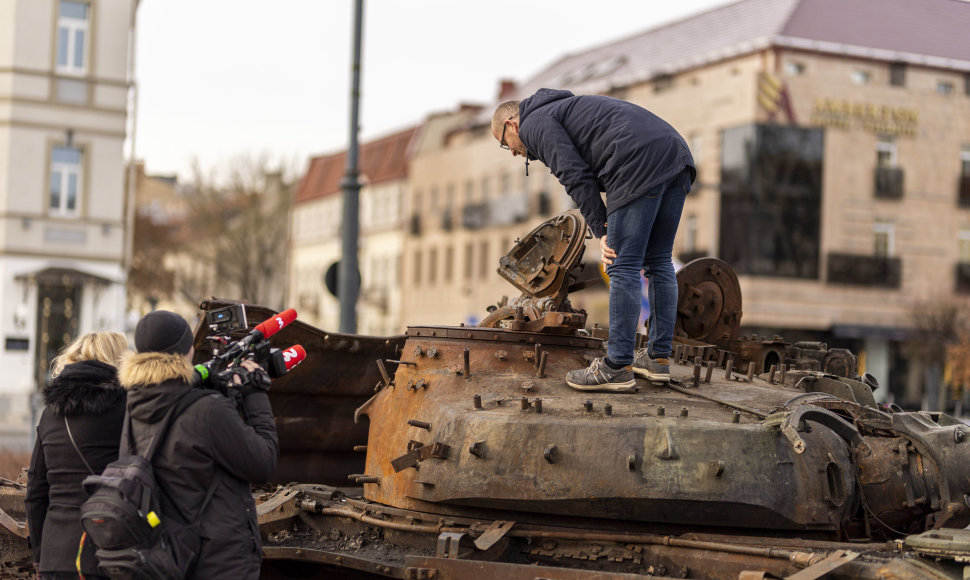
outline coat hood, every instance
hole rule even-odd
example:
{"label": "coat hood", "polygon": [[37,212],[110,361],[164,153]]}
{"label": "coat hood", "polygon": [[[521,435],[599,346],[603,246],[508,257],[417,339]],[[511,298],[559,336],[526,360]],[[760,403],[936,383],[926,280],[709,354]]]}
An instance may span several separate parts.
{"label": "coat hood", "polygon": [[527,116],[537,109],[550,103],[575,96],[571,91],[565,90],[543,88],[538,90],[535,94],[521,101],[519,107],[519,121],[520,125],[524,122]]}
{"label": "coat hood", "polygon": [[130,353],[123,359],[118,372],[120,383],[125,389],[133,389],[138,387],[155,385],[163,382],[172,380],[191,381],[194,371],[192,367],[185,359],[183,355],[177,354],[154,352],[138,353]]}
{"label": "coat hood", "polygon": [[124,401],[126,394],[119,382],[116,368],[103,362],[91,360],[82,361],[65,366],[62,371],[43,392],[46,404],[53,413],[59,416],[100,415]]}
{"label": "coat hood", "polygon": [[195,372],[182,355],[155,352],[130,354],[122,361],[119,371],[120,384],[128,391],[127,405],[128,411],[133,420],[149,423],[154,423],[160,420],[171,405],[192,386]]}

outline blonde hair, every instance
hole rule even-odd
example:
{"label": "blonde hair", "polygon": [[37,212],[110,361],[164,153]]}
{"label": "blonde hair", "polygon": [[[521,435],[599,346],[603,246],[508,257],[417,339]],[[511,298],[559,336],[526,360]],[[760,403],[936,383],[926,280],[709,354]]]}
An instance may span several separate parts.
{"label": "blonde hair", "polygon": [[124,334],[116,332],[95,332],[80,336],[60,351],[52,363],[51,378],[57,377],[67,365],[86,360],[97,360],[117,367],[128,347],[127,339]]}
{"label": "blonde hair", "polygon": [[492,131],[496,138],[502,133],[502,127],[506,121],[512,118],[517,118],[519,114],[519,107],[520,101],[516,100],[509,100],[498,105],[493,114],[491,125]]}

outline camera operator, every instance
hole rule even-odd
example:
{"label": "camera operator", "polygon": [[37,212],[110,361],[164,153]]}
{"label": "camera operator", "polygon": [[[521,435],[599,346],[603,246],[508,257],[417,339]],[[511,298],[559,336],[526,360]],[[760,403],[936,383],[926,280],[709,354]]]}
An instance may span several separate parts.
{"label": "camera operator", "polygon": [[[236,369],[233,381],[242,394],[248,422],[244,422],[232,401],[216,392],[193,403],[175,418],[152,460],[161,495],[163,517],[179,517],[185,524],[195,524],[201,540],[201,549],[191,578],[244,580],[259,578],[261,547],[254,502],[249,484],[266,482],[275,471],[278,452],[278,439],[267,394],[270,378],[255,362],[245,361]],[[120,383],[128,390],[127,407],[131,420],[135,451],[145,450],[165,413],[189,390],[197,387],[191,360],[194,353],[192,332],[183,318],[169,311],[154,311],[142,318],[136,326],[134,338],[137,354],[132,354],[123,361],[119,371]]]}

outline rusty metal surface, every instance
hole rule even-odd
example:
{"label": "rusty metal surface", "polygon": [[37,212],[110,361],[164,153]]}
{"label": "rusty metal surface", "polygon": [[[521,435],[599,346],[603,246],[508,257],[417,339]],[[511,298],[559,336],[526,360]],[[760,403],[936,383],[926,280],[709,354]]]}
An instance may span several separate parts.
{"label": "rusty metal surface", "polygon": [[[927,561],[897,542],[830,542],[739,534],[702,536],[697,534],[664,535],[642,531],[618,531],[603,527],[562,527],[456,517],[442,517],[424,512],[396,509],[322,489],[305,487],[306,497],[295,500],[304,512],[285,535],[268,533],[266,554],[273,559],[317,559],[322,563],[335,564],[341,556],[352,556],[355,568],[390,577],[432,577],[438,574],[471,574],[475,578],[503,578],[551,568],[552,577],[625,577],[637,578],[666,577],[724,580],[745,577],[781,578],[803,573],[808,577],[845,578],[962,578],[962,566],[938,560],[966,554],[956,542],[947,543],[945,554],[936,549]],[[941,541],[931,538],[929,548],[937,548]],[[503,530],[501,539],[493,543],[496,530]]]}
{"label": "rusty metal surface", "polygon": [[541,224],[517,242],[509,252],[500,259],[497,272],[525,294],[533,298],[554,297],[557,301],[564,297],[569,287],[569,274],[575,265],[581,260],[585,247],[586,224],[578,210],[570,210]]}
{"label": "rusty metal surface", "polygon": [[[409,330],[404,352],[414,354],[398,369],[391,388],[384,389],[361,411],[371,418],[370,440],[380,444],[368,446],[366,497],[374,501],[402,508],[454,514],[459,506],[708,526],[730,512],[732,526],[759,529],[830,531],[835,538],[845,534],[897,533],[893,525],[901,516],[908,529],[921,530],[926,520],[962,522],[967,512],[947,486],[962,476],[969,451],[958,445],[960,426],[916,427],[924,424],[898,418],[916,432],[912,438],[920,442],[932,433],[946,452],[934,453],[924,442],[916,460],[951,466],[945,469],[919,467],[919,481],[928,489],[947,489],[922,495],[910,480],[893,480],[893,491],[917,491],[911,507],[876,525],[858,512],[859,508],[894,496],[855,483],[856,466],[870,466],[873,474],[892,460],[884,446],[865,445],[859,427],[878,432],[894,419],[871,407],[871,394],[861,382],[791,371],[784,384],[759,374],[713,376],[692,388],[699,366],[684,358],[672,362],[673,385],[666,389],[643,383],[637,394],[576,393],[557,378],[599,353],[588,341],[580,348],[569,340],[595,340],[557,336],[515,336],[519,344],[556,343],[530,348],[508,348],[509,332],[426,326]],[[851,403],[853,420],[812,404],[835,396],[832,392],[844,392],[843,410]],[[446,445],[455,452],[444,456],[417,457],[413,451],[421,446]],[[535,363],[540,357],[548,362],[541,374]],[[400,389],[400,385],[419,383],[422,389]],[[858,392],[870,395],[860,404]],[[948,436],[955,444],[942,445]],[[954,484],[966,493],[966,484]]]}
{"label": "rusty metal surface", "polygon": [[675,327],[675,342],[684,345],[707,344],[733,354],[735,372],[746,373],[751,365],[756,374],[765,373],[784,364],[791,368],[823,372],[849,378],[856,377],[858,363],[856,355],[844,349],[829,349],[825,343],[811,342],[787,343],[777,336],[770,339],[756,336],[739,336],[742,308],[740,284],[736,274],[728,264],[716,258],[700,258],[685,265],[677,272],[678,286],[678,315]]}
{"label": "rusty metal surface", "polygon": [[675,334],[696,340],[714,344],[722,340],[731,340],[737,336],[740,325],[742,310],[742,300],[739,281],[734,271],[723,262],[713,258],[700,258],[684,266],[678,273],[678,316],[675,328]]}
{"label": "rusty metal surface", "polygon": [[807,568],[789,576],[788,580],[817,580],[827,575],[840,568],[859,557],[859,552],[840,550],[836,550],[820,561]]}
{"label": "rusty metal surface", "polygon": [[[482,579],[525,580],[641,580],[646,576],[639,574],[618,573],[540,566],[441,558],[428,558],[408,557],[404,576],[405,580],[467,580],[473,578]],[[650,576],[654,578],[670,578],[663,576]]]}
{"label": "rusty metal surface", "polygon": [[336,552],[304,547],[268,546],[263,548],[262,552],[264,560],[290,560],[326,564],[392,578],[405,578],[403,568],[394,566],[376,563],[372,560],[365,557],[360,557],[341,552]]}
{"label": "rusty metal surface", "polygon": [[[279,349],[300,343],[308,354],[302,363],[284,376],[274,380],[269,395],[275,416],[280,443],[280,454],[274,482],[306,481],[339,485],[346,481],[346,474],[363,471],[364,454],[353,452],[354,445],[366,445],[367,425],[354,424],[353,411],[372,396],[376,385],[381,379],[375,360],[397,357],[405,337],[373,337],[326,332],[297,320],[270,338],[271,344]],[[212,357],[211,344],[204,339],[209,333],[203,318],[195,330],[196,364]],[[276,314],[275,310],[247,303],[246,310],[250,327]],[[237,303],[233,301],[212,298],[199,305],[203,312]],[[246,332],[237,332],[236,336],[241,338]]]}
{"label": "rusty metal surface", "polygon": [[[538,350],[547,353],[546,377],[537,377],[536,348],[504,348],[505,356],[497,358],[495,340],[450,339],[463,328],[410,331],[405,353],[434,350],[437,356],[407,358],[416,364],[399,367],[392,388],[382,390],[366,409],[371,427],[368,453],[366,474],[378,479],[364,488],[368,499],[402,508],[436,510],[431,504],[459,504],[538,512],[704,525],[723,512],[732,513],[732,525],[756,528],[839,530],[853,504],[853,465],[843,438],[824,428],[805,433],[809,450],[802,455],[780,438],[778,430],[749,416],[733,424],[735,406],[757,408],[765,415],[801,391],[757,379],[741,388],[716,382],[695,391],[715,401],[643,383],[637,394],[579,393],[564,385],[561,378],[568,369],[583,367],[598,350],[542,344]],[[455,451],[449,457],[407,462],[409,467],[395,470],[393,462],[406,455],[415,440],[424,445],[445,444]],[[685,381],[690,368],[675,364],[672,370],[676,380]],[[470,354],[470,372],[466,379],[461,361],[466,347]],[[427,387],[409,391],[399,386],[422,380]],[[820,477],[817,465],[836,465]],[[474,396],[480,396],[482,409],[475,409]],[[427,428],[416,428],[410,420],[418,420]],[[832,485],[843,492],[833,498]],[[537,412],[536,399],[541,399],[542,412]],[[534,342],[547,337],[528,337]]]}

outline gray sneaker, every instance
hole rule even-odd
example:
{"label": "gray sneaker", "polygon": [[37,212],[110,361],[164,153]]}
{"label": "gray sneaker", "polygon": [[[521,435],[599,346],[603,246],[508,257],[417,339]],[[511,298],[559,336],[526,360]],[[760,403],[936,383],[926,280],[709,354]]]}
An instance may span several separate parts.
{"label": "gray sneaker", "polygon": [[670,382],[669,358],[660,358],[654,359],[649,356],[646,348],[636,351],[632,368],[632,372],[651,381],[662,382]]}
{"label": "gray sneaker", "polygon": [[578,390],[591,391],[600,390],[618,392],[632,392],[636,385],[633,373],[628,367],[614,370],[606,364],[602,358],[595,358],[587,368],[567,372],[566,381],[569,386]]}

